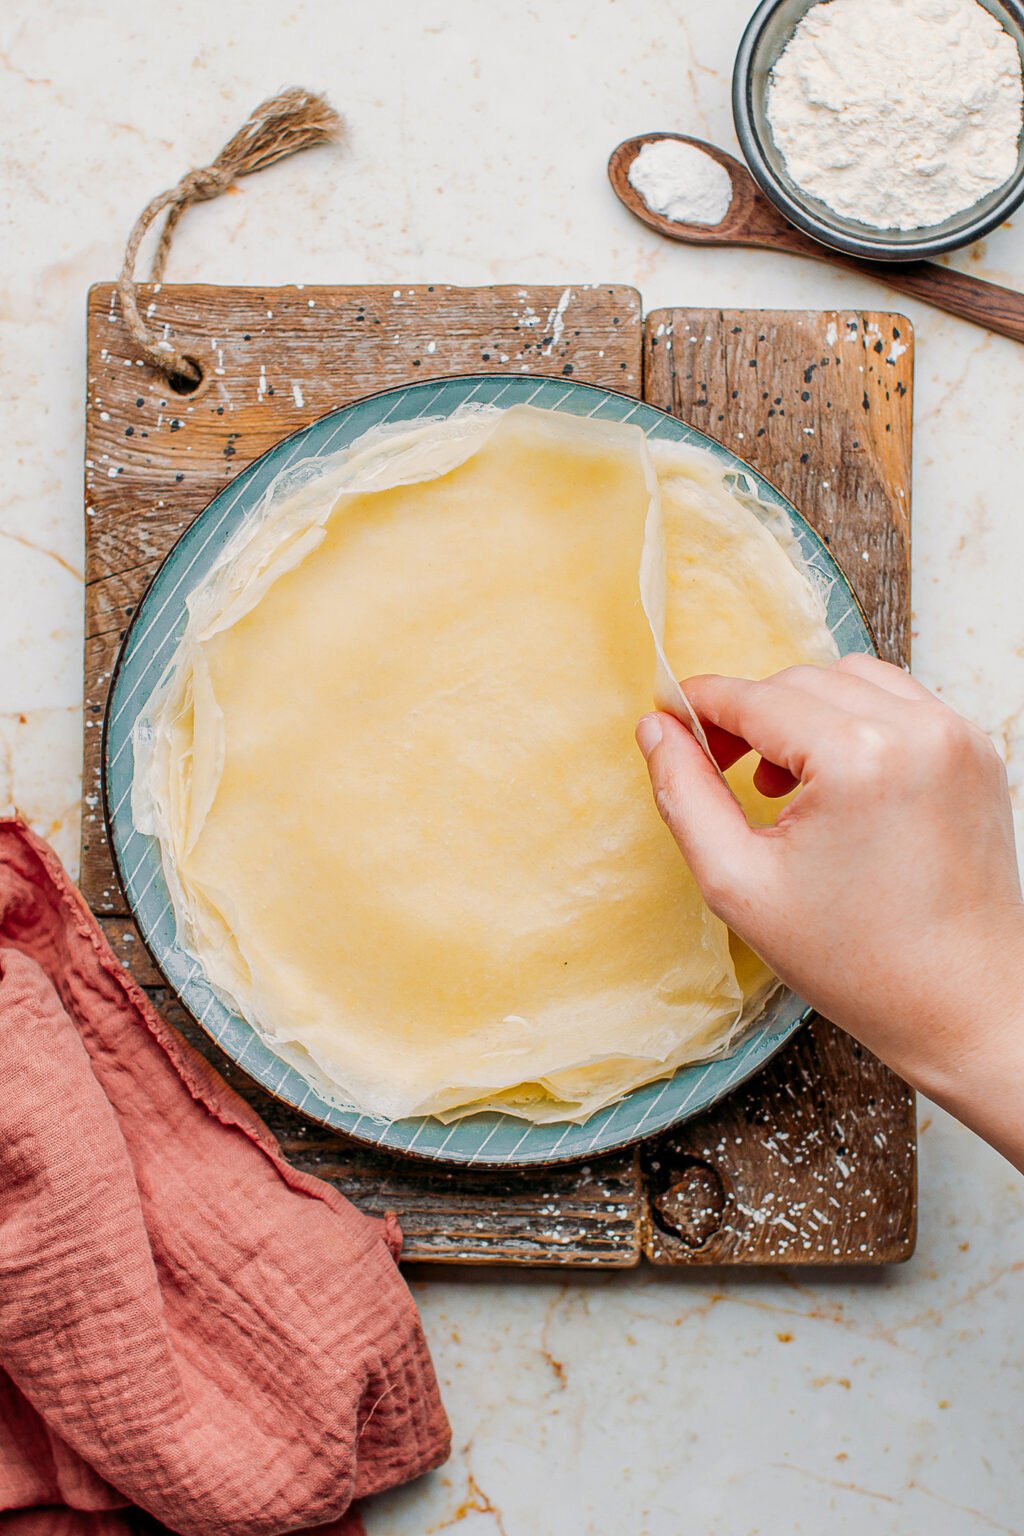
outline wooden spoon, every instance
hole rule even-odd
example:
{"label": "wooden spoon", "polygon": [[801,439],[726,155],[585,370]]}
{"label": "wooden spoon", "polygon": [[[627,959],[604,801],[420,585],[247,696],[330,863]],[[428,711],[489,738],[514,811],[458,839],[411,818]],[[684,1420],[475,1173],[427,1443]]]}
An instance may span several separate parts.
{"label": "wooden spoon", "polygon": [[[613,151],[608,164],[608,177],[617,196],[631,213],[655,231],[675,240],[693,244],[763,247],[825,261],[871,276],[891,288],[1015,340],[1024,342],[1024,294],[930,262],[874,263],[826,247],[793,226],[762,193],[743,164],[723,150],[700,139],[672,133],[652,133],[627,139]],[[627,178],[630,166],[644,144],[672,138],[708,154],[728,171],[732,187],[732,200],[724,219],[716,226],[688,224],[669,219],[651,210]]]}

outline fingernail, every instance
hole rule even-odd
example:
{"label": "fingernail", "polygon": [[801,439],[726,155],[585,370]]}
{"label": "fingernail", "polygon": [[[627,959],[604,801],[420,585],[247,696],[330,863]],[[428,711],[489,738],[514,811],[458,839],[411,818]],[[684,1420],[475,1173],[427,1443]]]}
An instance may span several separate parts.
{"label": "fingernail", "polygon": [[662,740],[663,733],[660,721],[656,714],[648,714],[641,719],[636,728],[635,737],[645,761]]}

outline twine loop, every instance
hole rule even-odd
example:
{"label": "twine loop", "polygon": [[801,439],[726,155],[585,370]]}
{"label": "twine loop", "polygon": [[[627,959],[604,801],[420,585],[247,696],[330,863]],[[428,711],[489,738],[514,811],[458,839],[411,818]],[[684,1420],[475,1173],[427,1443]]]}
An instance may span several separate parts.
{"label": "twine loop", "polygon": [[151,266],[150,282],[161,282],[175,227],[186,209],[194,203],[214,199],[227,191],[238,178],[251,174],[304,149],[342,138],[343,120],[323,97],[299,88],[290,88],[262,102],[208,166],[189,170],[175,186],[155,196],[139,216],[129,236],[118,286],[126,326],[143,357],[180,390],[195,389],[203,374],[194,360],[148,329],[139,310],[137,285],[134,275],[140,245],[148,230],[164,210],[168,210]]}

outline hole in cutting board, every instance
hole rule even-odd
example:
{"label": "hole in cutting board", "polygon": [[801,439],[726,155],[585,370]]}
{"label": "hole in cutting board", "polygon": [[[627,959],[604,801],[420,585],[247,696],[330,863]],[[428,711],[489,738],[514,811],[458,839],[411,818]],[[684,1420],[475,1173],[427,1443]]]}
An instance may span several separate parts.
{"label": "hole in cutting board", "polygon": [[719,1231],[724,1220],[729,1193],[718,1170],[703,1159],[680,1152],[669,1143],[657,1147],[655,1155],[648,1154],[644,1159],[651,1200],[651,1213],[654,1221],[664,1234],[690,1250],[700,1249]]}
{"label": "hole in cutting board", "polygon": [[194,368],[198,377],[194,379],[183,373],[179,372],[172,373],[167,376],[168,387],[175,393],[181,395],[193,395],[203,388],[206,381],[204,371],[200,363],[193,355],[183,354],[186,362]]}

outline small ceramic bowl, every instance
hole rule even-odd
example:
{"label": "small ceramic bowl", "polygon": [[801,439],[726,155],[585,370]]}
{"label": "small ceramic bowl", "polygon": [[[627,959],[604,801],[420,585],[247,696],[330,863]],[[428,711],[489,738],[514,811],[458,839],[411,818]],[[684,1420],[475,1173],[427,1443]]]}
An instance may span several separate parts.
{"label": "small ceramic bowl", "polygon": [[[828,247],[874,261],[905,262],[933,256],[971,243],[1001,224],[1024,200],[1024,133],[1019,141],[1017,167],[1009,180],[970,207],[938,224],[910,230],[878,229],[840,215],[798,186],[790,177],[767,120],[766,103],[770,72],[805,14],[821,0],[762,0],[748,23],[737,54],[733,78],[733,113],[738,138],[752,175],[764,193],[796,227]],[[979,0],[1015,41],[1024,68],[1024,5],[1017,0]]]}

